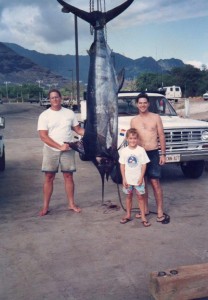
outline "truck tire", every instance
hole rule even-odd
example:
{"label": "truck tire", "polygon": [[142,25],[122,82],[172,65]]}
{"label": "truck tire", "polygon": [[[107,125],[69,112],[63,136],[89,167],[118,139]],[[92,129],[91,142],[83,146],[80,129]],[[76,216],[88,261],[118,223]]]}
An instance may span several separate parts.
{"label": "truck tire", "polygon": [[204,170],[205,162],[206,161],[201,160],[199,161],[191,161],[183,163],[181,163],[181,168],[183,173],[185,177],[194,179],[199,178],[202,174]]}
{"label": "truck tire", "polygon": [[0,159],[0,171],[4,171],[5,169],[5,151],[3,148],[3,154],[1,158]]}
{"label": "truck tire", "polygon": [[113,182],[117,184],[121,184],[122,182],[122,176],[120,170],[119,164],[117,164],[112,171],[110,175],[111,178]]}

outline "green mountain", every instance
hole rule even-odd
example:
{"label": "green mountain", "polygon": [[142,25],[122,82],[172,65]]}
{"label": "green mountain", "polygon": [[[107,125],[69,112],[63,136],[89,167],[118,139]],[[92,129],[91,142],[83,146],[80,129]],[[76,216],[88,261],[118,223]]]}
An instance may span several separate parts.
{"label": "green mountain", "polygon": [[[71,79],[73,74],[75,80],[75,74],[76,66],[75,55],[66,55],[44,54],[33,50],[29,50],[22,47],[16,44],[10,43],[4,43],[4,45],[15,51],[15,53],[30,60],[32,62],[40,67],[51,71],[52,73],[57,74],[67,79]],[[181,67],[185,65],[181,60],[173,58],[169,59],[155,61],[152,57],[142,57],[134,60],[117,53],[113,53],[113,59],[115,66],[116,71],[119,72],[123,68],[125,68],[125,79],[132,79],[136,77],[140,74],[146,72],[161,73],[165,73],[169,71],[175,67]],[[82,82],[87,83],[89,66],[89,56],[79,55],[79,77]]]}
{"label": "green mountain", "polygon": [[30,59],[21,55],[3,43],[0,43],[0,83],[7,81],[14,83],[36,83],[37,80],[42,80],[50,84],[59,83],[57,84],[62,84],[67,80],[60,75],[53,73],[51,70],[37,64]]}

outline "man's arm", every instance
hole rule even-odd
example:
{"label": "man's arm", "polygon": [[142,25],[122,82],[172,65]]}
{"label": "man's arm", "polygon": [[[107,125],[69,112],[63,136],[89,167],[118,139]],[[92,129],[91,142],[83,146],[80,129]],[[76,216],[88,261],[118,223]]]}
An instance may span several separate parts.
{"label": "man's arm", "polygon": [[69,145],[67,144],[59,145],[61,144],[59,144],[49,137],[48,132],[48,130],[39,130],[39,134],[40,138],[43,142],[49,146],[57,149],[61,151],[66,151],[70,149]]}
{"label": "man's arm", "polygon": [[81,125],[78,125],[71,128],[79,135],[82,136],[84,136],[85,129],[81,127],[79,126]]}
{"label": "man's arm", "polygon": [[135,128],[134,121],[135,123],[135,118],[136,117],[132,118],[130,124],[130,128]]}
{"label": "man's arm", "polygon": [[165,137],[164,130],[161,118],[158,114],[157,126],[158,136],[159,138],[161,151],[160,162],[161,165],[165,164],[166,160],[166,142]]}

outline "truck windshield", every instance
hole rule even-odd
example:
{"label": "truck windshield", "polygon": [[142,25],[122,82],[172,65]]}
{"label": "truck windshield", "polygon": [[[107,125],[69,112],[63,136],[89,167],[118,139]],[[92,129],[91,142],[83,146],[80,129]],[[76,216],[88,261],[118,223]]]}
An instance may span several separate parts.
{"label": "truck windshield", "polygon": [[[166,98],[163,96],[157,95],[159,96],[149,96],[150,102],[150,104],[149,111],[160,115],[169,116],[176,116],[177,114],[175,110]],[[123,98],[118,97],[118,112],[119,116],[131,115],[135,115],[139,113],[138,112],[137,106],[135,102],[135,98],[127,98],[121,97]]]}

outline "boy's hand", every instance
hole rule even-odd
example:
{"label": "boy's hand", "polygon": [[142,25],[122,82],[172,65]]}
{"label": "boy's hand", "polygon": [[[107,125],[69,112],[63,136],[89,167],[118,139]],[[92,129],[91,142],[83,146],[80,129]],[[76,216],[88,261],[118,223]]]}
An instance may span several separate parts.
{"label": "boy's hand", "polygon": [[141,179],[139,179],[137,184],[140,186],[143,184],[143,178]]}
{"label": "boy's hand", "polygon": [[123,179],[123,186],[126,188],[128,188],[128,184],[125,179],[124,181]]}

